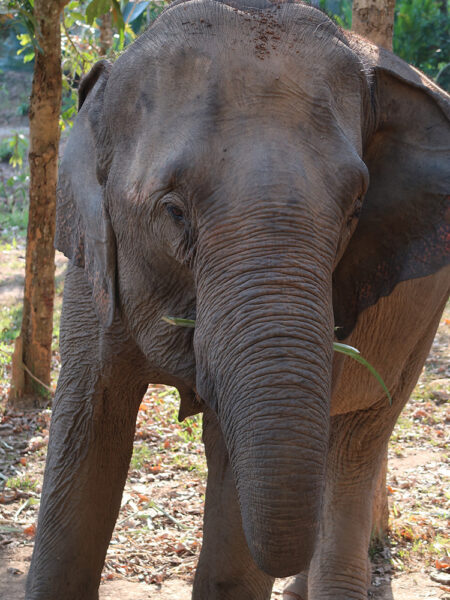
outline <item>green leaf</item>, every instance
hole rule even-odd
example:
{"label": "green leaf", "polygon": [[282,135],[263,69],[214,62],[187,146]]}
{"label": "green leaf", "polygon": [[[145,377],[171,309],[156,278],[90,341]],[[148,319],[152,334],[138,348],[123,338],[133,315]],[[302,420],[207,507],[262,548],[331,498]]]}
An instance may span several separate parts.
{"label": "green leaf", "polygon": [[184,318],[180,318],[168,316],[165,316],[161,319],[171,325],[193,328],[195,327],[195,320]]}
{"label": "green leaf", "polygon": [[355,348],[351,346],[342,343],[334,342],[333,347],[334,351],[341,353],[352,358],[367,368],[380,384],[387,396],[391,405],[392,405],[392,399],[391,395],[378,371],[365,359],[361,355],[359,351]]}
{"label": "green leaf", "polygon": [[89,4],[86,9],[86,18],[87,22],[91,25],[93,24],[95,18],[99,17],[109,12],[111,5],[111,0],[92,0]]}
{"label": "green leaf", "polygon": [[125,23],[123,18],[121,9],[118,0],[111,0],[112,4],[112,11],[113,21],[115,24],[119,32],[119,34],[123,34],[125,27]]}

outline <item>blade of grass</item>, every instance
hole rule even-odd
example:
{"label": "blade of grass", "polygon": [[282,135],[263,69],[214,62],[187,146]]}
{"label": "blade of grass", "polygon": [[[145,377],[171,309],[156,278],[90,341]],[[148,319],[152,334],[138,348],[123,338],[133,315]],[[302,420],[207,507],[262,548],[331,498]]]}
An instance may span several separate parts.
{"label": "blade of grass", "polygon": [[[367,368],[379,383],[387,396],[390,404],[392,404],[392,398],[390,393],[381,376],[378,372],[367,360],[363,358],[358,350],[350,345],[334,342],[333,347],[334,351],[341,353],[352,358]],[[195,327],[195,320],[191,319],[173,317],[169,316],[165,316],[161,319],[171,325],[193,328]]]}
{"label": "blade of grass", "polygon": [[164,316],[163,315],[162,320],[171,325],[193,328],[195,327],[195,320],[184,318],[180,318],[169,316]]}
{"label": "blade of grass", "polygon": [[392,405],[392,398],[390,393],[381,376],[375,368],[365,359],[361,355],[359,351],[355,348],[351,346],[342,343],[334,342],[333,347],[334,351],[341,353],[352,358],[367,368],[371,374],[375,377],[385,392],[389,400],[390,405]]}

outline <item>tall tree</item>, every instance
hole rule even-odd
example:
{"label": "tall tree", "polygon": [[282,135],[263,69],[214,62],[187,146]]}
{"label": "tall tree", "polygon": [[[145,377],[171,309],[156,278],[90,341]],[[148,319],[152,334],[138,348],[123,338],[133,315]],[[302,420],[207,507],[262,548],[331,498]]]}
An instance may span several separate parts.
{"label": "tall tree", "polygon": [[394,21],[395,0],[353,0],[352,15],[352,30],[373,42],[389,50],[392,50],[393,29]]}
{"label": "tall tree", "polygon": [[34,0],[33,10],[35,29],[35,62],[29,113],[30,123],[30,143],[29,162],[30,166],[29,219],[27,238],[24,302],[21,333],[16,342],[13,359],[10,400],[14,402],[19,398],[25,398],[28,406],[42,405],[42,392],[50,383],[51,345],[52,341],[54,285],[54,249],[53,245],[55,222],[56,191],[59,136],[59,122],[62,84],[60,22],[61,12],[69,0]]}
{"label": "tall tree", "polygon": [[[393,47],[393,28],[394,22],[395,0],[353,0],[352,13],[352,29],[374,43],[392,51]],[[387,449],[381,467],[376,487],[372,515],[372,539],[379,543],[383,541],[387,535],[389,514],[386,479],[388,458]]]}

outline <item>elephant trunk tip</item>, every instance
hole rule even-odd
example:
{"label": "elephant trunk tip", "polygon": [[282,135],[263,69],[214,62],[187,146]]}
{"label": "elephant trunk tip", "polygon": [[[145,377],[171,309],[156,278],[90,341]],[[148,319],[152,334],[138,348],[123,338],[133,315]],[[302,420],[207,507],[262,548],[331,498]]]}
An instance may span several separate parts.
{"label": "elephant trunk tip", "polygon": [[270,535],[255,535],[255,533],[246,535],[250,551],[255,562],[261,570],[271,576],[278,578],[282,578],[292,576],[308,568],[313,555],[318,526],[317,524],[312,524],[299,531],[297,528],[295,539],[290,544],[285,536],[280,536],[277,543],[277,536]]}

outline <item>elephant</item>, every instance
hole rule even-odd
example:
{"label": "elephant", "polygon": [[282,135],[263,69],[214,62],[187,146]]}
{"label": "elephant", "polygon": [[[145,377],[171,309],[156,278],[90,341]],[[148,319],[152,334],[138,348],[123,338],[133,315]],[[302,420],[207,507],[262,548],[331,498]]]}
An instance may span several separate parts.
{"label": "elephant", "polygon": [[[208,467],[203,544],[193,585],[193,600],[268,600],[275,577],[295,576],[284,597],[305,600],[367,599],[368,555],[374,488],[391,431],[420,374],[449,293],[450,97],[424,75],[386,50],[336,26],[328,16],[304,3],[261,0],[177,0],[112,64],[104,60],[95,65],[79,86],[79,110],[61,163],[58,188],[56,247],[68,257],[60,335],[62,365],[55,397],[38,524],[26,594],[26,600],[97,600],[102,566],[118,512],[132,450],[137,410],[149,383],[174,385],[180,392],[180,418],[203,412],[203,437]],[[381,386],[364,367],[332,351],[336,339],[355,346],[382,376],[393,399],[390,404]],[[172,327],[162,319],[167,316],[195,319],[195,328]]]}

